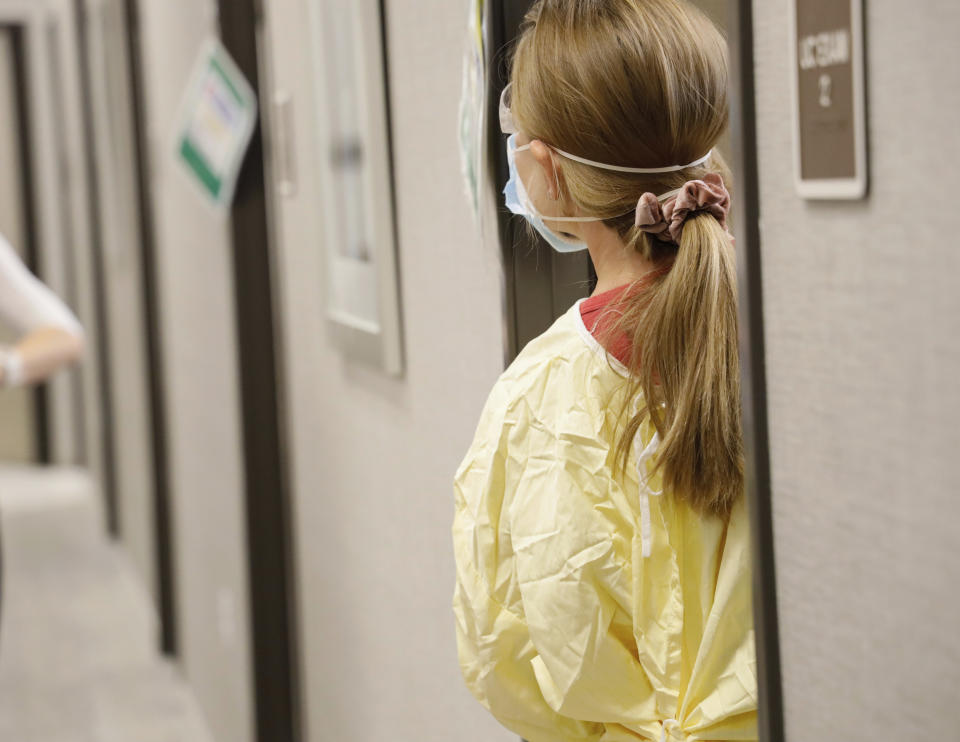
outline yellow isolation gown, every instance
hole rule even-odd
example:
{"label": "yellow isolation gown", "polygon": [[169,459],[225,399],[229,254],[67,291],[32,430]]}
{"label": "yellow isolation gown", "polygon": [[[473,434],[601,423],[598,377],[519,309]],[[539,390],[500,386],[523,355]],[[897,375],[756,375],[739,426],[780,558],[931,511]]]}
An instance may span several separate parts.
{"label": "yellow isolation gown", "polygon": [[459,661],[466,686],[502,725],[531,742],[757,740],[757,680],[752,612],[748,516],[742,495],[728,520],[699,514],[661,489],[660,474],[649,476],[658,439],[650,422],[643,424],[624,477],[613,460],[626,369],[604,351],[583,324],[578,302],[543,334],[529,343],[496,383],[483,410],[474,441],[455,476],[455,513],[452,531],[457,571],[453,600]]}

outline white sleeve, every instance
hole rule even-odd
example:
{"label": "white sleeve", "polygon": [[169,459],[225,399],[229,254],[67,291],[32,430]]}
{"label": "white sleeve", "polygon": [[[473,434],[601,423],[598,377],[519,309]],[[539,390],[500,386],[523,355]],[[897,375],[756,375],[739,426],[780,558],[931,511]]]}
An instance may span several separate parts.
{"label": "white sleeve", "polygon": [[27,333],[40,328],[57,327],[79,337],[83,335],[82,327],[76,317],[61,299],[31,273],[6,239],[0,233],[0,318],[18,333]]}

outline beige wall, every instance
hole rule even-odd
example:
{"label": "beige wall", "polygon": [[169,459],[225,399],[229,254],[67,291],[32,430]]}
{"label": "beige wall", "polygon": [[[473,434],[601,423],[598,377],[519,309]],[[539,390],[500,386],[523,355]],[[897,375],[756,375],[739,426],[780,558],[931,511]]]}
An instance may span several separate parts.
{"label": "beige wall", "polygon": [[267,4],[276,86],[292,93],[299,179],[296,197],[279,200],[279,264],[283,295],[284,328],[294,481],[302,660],[309,741],[379,742],[385,740],[484,742],[515,740],[478,705],[463,686],[456,658],[452,599],[454,571],[450,532],[453,508],[451,476],[469,444],[483,401],[502,367],[500,276],[496,249],[478,238],[461,184],[457,142],[457,111],[466,3],[441,0],[390,0],[386,4],[399,236],[399,259],[407,373],[398,381],[347,360],[331,345],[323,319],[320,225],[324,212],[316,181],[317,143],[312,140],[313,118],[306,2]]}
{"label": "beige wall", "polygon": [[788,2],[754,2],[764,291],[777,569],[787,737],[791,742],[829,740],[954,739],[960,722],[955,690],[960,686],[960,634],[957,629],[960,546],[954,527],[960,516],[960,472],[956,465],[960,436],[960,343],[957,332],[960,302],[955,193],[960,91],[948,71],[960,68],[956,31],[960,26],[960,6],[949,0],[932,0],[920,6],[889,1],[866,3],[871,195],[863,202],[811,203],[799,199],[794,192],[791,153]]}
{"label": "beige wall", "polygon": [[[104,431],[101,413],[102,377],[98,348],[102,337],[96,303],[98,287],[95,267],[96,253],[89,191],[90,177],[87,167],[87,144],[84,120],[78,27],[75,4],[70,0],[46,0],[48,17],[52,23],[50,37],[52,93],[57,102],[53,107],[53,118],[59,122],[55,129],[60,140],[56,186],[46,188],[41,200],[52,203],[61,211],[64,222],[63,258],[66,284],[60,295],[74,310],[84,329],[86,351],[79,365],[70,371],[74,394],[80,397],[75,433],[83,439],[83,463],[97,483],[104,483]],[[65,427],[64,421],[54,418],[53,426]],[[54,431],[54,439],[63,432]]]}
{"label": "beige wall", "polygon": [[154,536],[154,498],[149,401],[141,253],[139,239],[135,149],[125,23],[122,0],[85,0],[88,23],[87,64],[89,71],[94,156],[100,225],[103,304],[106,310],[106,327],[100,328],[108,341],[113,423],[113,463],[117,486],[120,536],[145,584],[156,600],[156,544]]}
{"label": "beige wall", "polygon": [[[83,236],[82,225],[73,221],[74,193],[82,193],[82,186],[71,192],[63,186],[79,174],[75,169],[70,138],[62,129],[75,121],[70,95],[75,90],[56,68],[58,37],[53,31],[69,22],[55,3],[50,5],[38,4],[15,4],[0,7],[5,22],[20,26],[23,30],[32,147],[28,164],[36,190],[36,234],[40,278],[75,310],[75,262],[70,239]],[[79,463],[82,443],[80,392],[76,370],[56,374],[47,382],[51,456],[55,463]],[[10,59],[8,45],[5,57]]]}
{"label": "beige wall", "polygon": [[[17,120],[18,104],[16,97],[13,46],[10,31],[0,29],[0,232],[22,256],[24,247],[25,227],[23,223],[24,209],[21,190],[19,125]],[[0,420],[4,421],[0,428],[0,459],[7,461],[31,461],[34,457],[34,430],[33,395],[28,389],[5,389],[0,395]],[[11,329],[0,323],[0,342],[9,343],[16,338]]]}
{"label": "beige wall", "polygon": [[215,4],[210,0],[142,0],[139,4],[143,47],[147,118],[161,320],[164,392],[166,398],[178,636],[183,667],[218,742],[245,742],[251,739],[250,671],[243,494],[230,235],[226,217],[213,212],[175,162],[173,140],[178,105],[194,60],[204,36],[215,27]]}
{"label": "beige wall", "polygon": [[[63,49],[55,32],[58,25],[68,22],[59,3],[36,3],[27,11],[14,7],[10,8],[24,23],[32,154],[30,166],[36,189],[36,227],[38,242],[38,275],[63,300],[75,310],[74,294],[76,287],[73,260],[73,238],[83,234],[76,232],[72,208],[80,188],[73,190],[67,185],[82,172],[75,169],[74,150],[67,136],[68,131],[75,132],[75,110],[69,103],[71,81],[64,78],[57,64]],[[81,447],[76,369],[52,375],[46,383],[48,405],[51,460],[59,464],[79,464]]]}

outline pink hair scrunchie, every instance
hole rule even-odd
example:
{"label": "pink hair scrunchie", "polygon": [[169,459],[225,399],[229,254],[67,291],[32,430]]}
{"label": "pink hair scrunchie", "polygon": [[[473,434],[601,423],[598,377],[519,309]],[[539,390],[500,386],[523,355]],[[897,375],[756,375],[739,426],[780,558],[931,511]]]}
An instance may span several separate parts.
{"label": "pink hair scrunchie", "polygon": [[691,180],[685,183],[678,193],[668,198],[661,204],[655,194],[647,192],[640,197],[636,210],[635,225],[644,231],[652,234],[662,241],[675,243],[679,245],[683,224],[690,215],[696,212],[705,211],[713,215],[726,230],[726,219],[730,206],[730,197],[720,175],[716,173],[708,173],[700,180]]}

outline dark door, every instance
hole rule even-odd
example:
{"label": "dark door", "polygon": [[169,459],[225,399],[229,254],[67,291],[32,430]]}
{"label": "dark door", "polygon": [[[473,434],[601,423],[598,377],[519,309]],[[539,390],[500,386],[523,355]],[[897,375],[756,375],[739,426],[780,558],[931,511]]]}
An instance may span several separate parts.
{"label": "dark door", "polygon": [[[290,499],[281,447],[281,417],[279,408],[277,354],[262,128],[256,127],[239,176],[231,214],[233,243],[245,477],[250,594],[252,625],[255,723],[258,742],[293,742],[300,739],[295,640]],[[218,0],[222,41],[260,99],[264,100],[259,79],[258,46],[262,25],[262,6],[255,0]]]}
{"label": "dark door", "polygon": [[[510,362],[529,341],[540,334],[578,299],[589,295],[596,283],[596,277],[587,252],[559,254],[538,236],[532,237],[525,228],[524,219],[515,216],[498,202],[498,229],[505,273],[507,342],[506,361]],[[487,75],[488,126],[487,139],[490,149],[487,155],[493,166],[490,172],[496,181],[496,193],[500,194],[509,177],[505,148],[506,137],[500,132],[498,112],[500,94],[507,81],[507,62],[512,52],[523,17],[532,4],[531,0],[501,0],[485,4],[487,34]]]}

